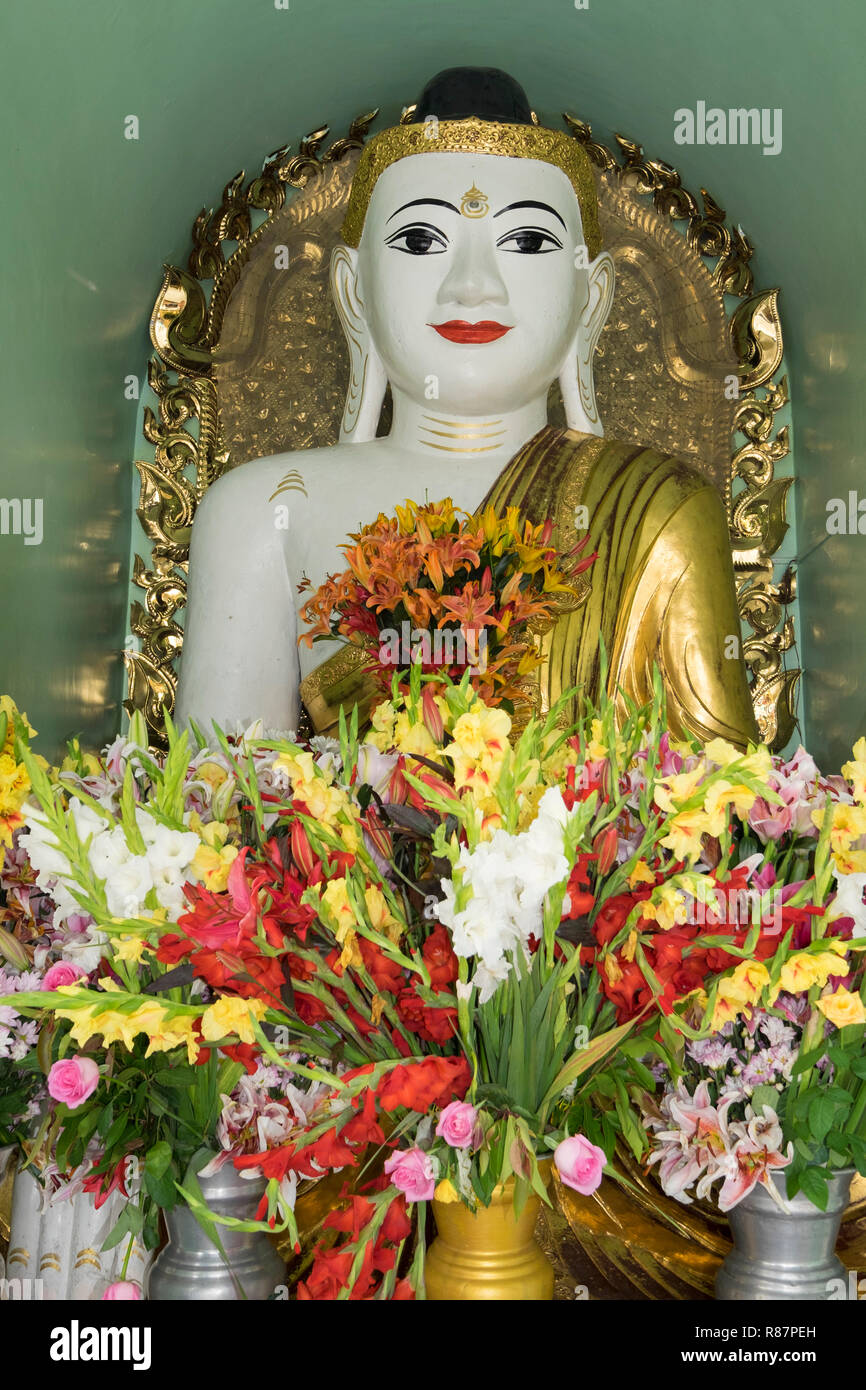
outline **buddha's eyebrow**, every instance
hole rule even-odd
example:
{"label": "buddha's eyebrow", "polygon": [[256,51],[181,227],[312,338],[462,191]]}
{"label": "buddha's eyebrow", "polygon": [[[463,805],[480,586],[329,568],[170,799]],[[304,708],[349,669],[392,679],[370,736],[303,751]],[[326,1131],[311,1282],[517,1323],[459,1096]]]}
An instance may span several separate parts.
{"label": "buddha's eyebrow", "polygon": [[563,218],[549,205],[545,203],[533,200],[525,200],[513,203],[499,210],[493,217],[497,217],[509,211],[518,209],[533,208],[549,212],[558,219],[567,231],[567,228]]}
{"label": "buddha's eyebrow", "polygon": [[436,198],[423,197],[411,201],[399,208],[386,220],[386,224],[401,212],[410,207],[417,205],[435,205],[447,208],[459,214],[459,209],[452,203]]}

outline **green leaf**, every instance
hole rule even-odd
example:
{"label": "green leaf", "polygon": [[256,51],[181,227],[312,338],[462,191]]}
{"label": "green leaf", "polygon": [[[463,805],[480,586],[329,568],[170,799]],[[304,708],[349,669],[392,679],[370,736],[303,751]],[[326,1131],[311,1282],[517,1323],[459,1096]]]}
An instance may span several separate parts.
{"label": "green leaf", "polygon": [[109,1233],[101,1247],[103,1253],[117,1246],[121,1241],[131,1233],[130,1220],[129,1214],[132,1208],[133,1203],[128,1203],[123,1209],[114,1226]]}
{"label": "green leaf", "polygon": [[808,1120],[810,1129],[816,1140],[822,1143],[834,1123],[837,1107],[836,1102],[819,1093],[811,1098],[808,1109]]}
{"label": "green leaf", "polygon": [[171,1146],[164,1140],[156,1143],[147,1151],[146,1160],[146,1170],[154,1179],[158,1179],[165,1173],[171,1162],[172,1154]]}
{"label": "green leaf", "polygon": [[159,1208],[170,1210],[176,1203],[176,1191],[174,1170],[170,1168],[158,1177],[154,1177],[146,1166],[144,1173],[144,1183],[146,1191]]}
{"label": "green leaf", "polygon": [[106,1152],[110,1152],[125,1133],[128,1125],[128,1117],[125,1112],[116,1118],[110,1127],[105,1137],[105,1148]]}
{"label": "green leaf", "polygon": [[823,1170],[813,1167],[806,1167],[800,1175],[800,1188],[819,1210],[826,1211],[829,1194],[827,1176]]}
{"label": "green leaf", "polygon": [[756,1087],[753,1092],[751,1099],[751,1104],[755,1113],[759,1114],[765,1105],[777,1112],[780,1097],[779,1092],[771,1085],[764,1084]]}

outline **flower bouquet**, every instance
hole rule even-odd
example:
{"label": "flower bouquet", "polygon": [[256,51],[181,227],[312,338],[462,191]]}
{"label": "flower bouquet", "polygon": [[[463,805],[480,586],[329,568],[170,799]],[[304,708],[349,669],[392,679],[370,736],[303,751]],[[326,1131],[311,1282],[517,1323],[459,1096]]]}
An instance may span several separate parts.
{"label": "flower bouquet", "polygon": [[[866,740],[860,740],[842,778],[822,779],[801,751],[789,765],[777,760],[767,781],[779,798],[775,809],[756,803],[729,828],[726,854],[737,863],[727,876],[727,896],[713,899],[703,927],[692,929],[692,948],[721,964],[714,922],[741,912],[743,944],[724,948],[724,973],[691,999],[675,1026],[681,1035],[664,1061],[662,1097],[644,1097],[644,1117],[664,1191],[684,1202],[714,1193],[721,1211],[730,1211],[760,1183],[775,1198],[774,1170],[784,1170],[787,1198],[801,1191],[820,1209],[827,1208],[828,1182],[836,1171],[854,1168],[866,1174],[866,1062],[863,1057],[864,977],[863,838],[866,834]],[[792,795],[793,778],[803,779],[803,789]]]}
{"label": "flower bouquet", "polygon": [[[473,687],[487,702],[513,711],[514,702],[527,701],[526,680],[540,660],[532,634],[544,631],[556,614],[578,599],[586,582],[580,578],[596,557],[577,558],[589,539],[589,533],[562,559],[552,545],[553,522],[531,525],[512,507],[500,518],[490,506],[474,516],[460,512],[449,499],[420,507],[409,499],[391,518],[384,515],[352,536],[343,551],[349,567],[341,574],[330,576],[305,602],[300,613],[311,629],[299,639],[311,646],[315,641],[339,638],[362,644],[369,650],[368,669],[387,694],[395,672],[416,663],[424,673],[437,672],[459,680],[468,670]],[[311,588],[308,581],[300,586],[301,593]]]}

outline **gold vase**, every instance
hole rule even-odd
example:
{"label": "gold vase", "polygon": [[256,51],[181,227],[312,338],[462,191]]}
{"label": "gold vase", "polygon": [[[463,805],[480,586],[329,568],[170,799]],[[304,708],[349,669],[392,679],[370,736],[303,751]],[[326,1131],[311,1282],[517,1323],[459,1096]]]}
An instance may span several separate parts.
{"label": "gold vase", "polygon": [[[438,1234],[426,1254],[425,1281],[428,1301],[502,1300],[552,1301],[554,1288],[554,1270],[533,1236],[541,1205],[540,1197],[531,1193],[519,1218],[515,1218],[513,1203],[515,1180],[513,1176],[494,1191],[490,1206],[470,1210],[460,1201],[448,1203],[433,1200],[433,1212]],[[550,1162],[542,1170],[543,1179],[549,1182]]]}

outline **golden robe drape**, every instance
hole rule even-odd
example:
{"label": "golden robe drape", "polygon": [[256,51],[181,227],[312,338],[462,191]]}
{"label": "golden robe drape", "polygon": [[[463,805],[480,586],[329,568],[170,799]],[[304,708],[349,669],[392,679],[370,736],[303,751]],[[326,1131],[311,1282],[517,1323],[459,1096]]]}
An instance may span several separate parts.
{"label": "golden robe drape", "polygon": [[[599,636],[603,636],[609,659],[608,689],[612,696],[620,689],[642,706],[651,698],[653,663],[658,664],[666,691],[669,726],[676,737],[688,731],[703,741],[719,735],[741,746],[758,736],[744,664],[740,656],[740,630],[725,509],[713,484],[689,466],[672,457],[613,440],[545,427],[524,445],[504,469],[484,500],[499,512],[512,505],[535,524],[552,517],[556,549],[568,552],[588,529],[591,537],[583,553],[598,552],[588,573],[589,593],[578,608],[563,613],[542,640],[545,660],[539,674],[542,710],[576,685],[594,699],[598,696],[600,675]],[[363,716],[375,694],[360,668],[365,654],[350,647],[329,658],[301,683],[301,694],[317,733],[334,729],[341,708],[360,702]]]}

